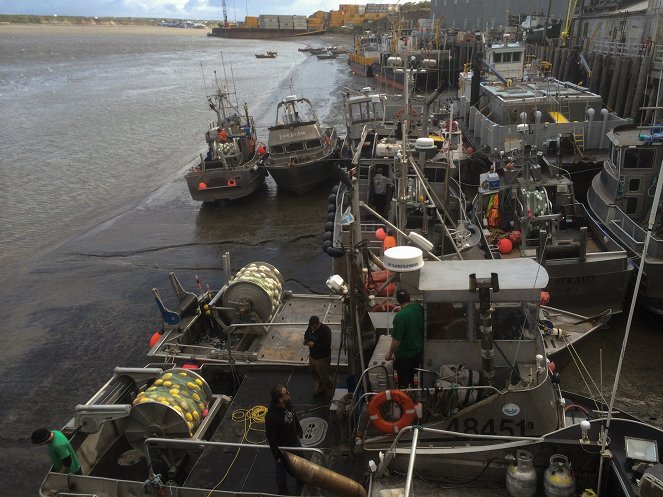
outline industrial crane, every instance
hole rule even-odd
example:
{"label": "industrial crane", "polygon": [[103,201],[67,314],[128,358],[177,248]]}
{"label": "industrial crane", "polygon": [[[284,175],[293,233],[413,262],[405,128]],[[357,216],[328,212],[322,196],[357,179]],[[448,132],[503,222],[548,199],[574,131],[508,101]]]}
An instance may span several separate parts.
{"label": "industrial crane", "polygon": [[228,27],[227,9],[226,4],[226,0],[222,0],[223,16],[223,25],[224,27]]}

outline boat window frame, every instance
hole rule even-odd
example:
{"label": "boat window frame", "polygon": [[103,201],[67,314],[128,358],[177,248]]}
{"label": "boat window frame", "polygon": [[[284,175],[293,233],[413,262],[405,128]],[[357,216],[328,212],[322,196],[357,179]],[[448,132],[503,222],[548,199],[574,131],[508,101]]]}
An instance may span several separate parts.
{"label": "boat window frame", "polygon": [[301,152],[305,150],[304,142],[298,141],[294,142],[291,142],[283,144],[285,152],[286,153],[290,153]]}
{"label": "boat window frame", "polygon": [[630,147],[625,149],[622,164],[623,168],[631,170],[636,169],[652,169],[656,161],[657,152],[656,149],[649,147]]}
{"label": "boat window frame", "polygon": [[[319,149],[323,147],[322,140],[319,138],[315,138],[313,139],[309,139],[304,142],[305,148],[307,150]],[[314,142],[315,142],[313,146],[309,147],[309,145]]]}
{"label": "boat window frame", "polygon": [[275,155],[283,154],[285,153],[285,149],[283,145],[282,144],[278,144],[276,145],[270,145],[269,148],[270,154],[277,154]]}

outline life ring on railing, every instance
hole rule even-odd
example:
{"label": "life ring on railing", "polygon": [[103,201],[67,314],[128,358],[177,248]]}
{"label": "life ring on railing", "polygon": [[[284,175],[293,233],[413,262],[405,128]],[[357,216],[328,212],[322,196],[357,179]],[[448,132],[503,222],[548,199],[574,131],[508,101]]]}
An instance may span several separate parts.
{"label": "life ring on railing", "polygon": [[[397,433],[407,426],[411,425],[415,418],[415,408],[413,400],[404,392],[400,390],[387,390],[380,393],[371,399],[368,408],[369,418],[378,430],[384,433]],[[388,401],[395,402],[400,406],[402,413],[400,418],[395,421],[388,421],[383,418],[381,414],[382,406]]]}
{"label": "life ring on railing", "polygon": [[390,302],[385,302],[378,304],[374,305],[371,309],[371,312],[396,312],[401,309],[399,308],[401,307],[396,304],[394,304]]}
{"label": "life ring on railing", "polygon": [[229,187],[233,187],[237,186],[237,183],[234,178],[230,178],[227,183],[227,184]]}
{"label": "life ring on railing", "polygon": [[[408,115],[414,118],[418,117],[418,114],[415,108],[411,107],[409,107]],[[396,119],[400,119],[400,118],[405,112],[405,107],[401,107],[395,114]]]}

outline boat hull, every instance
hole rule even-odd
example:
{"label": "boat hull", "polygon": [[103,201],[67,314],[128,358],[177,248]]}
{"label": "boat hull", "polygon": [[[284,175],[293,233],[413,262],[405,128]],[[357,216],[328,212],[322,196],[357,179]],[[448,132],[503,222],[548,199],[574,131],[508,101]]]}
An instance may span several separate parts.
{"label": "boat hull", "polygon": [[371,65],[362,64],[362,63],[349,59],[348,62],[350,70],[355,74],[365,77],[372,77],[374,76]]}
{"label": "boat hull", "polygon": [[[226,169],[219,166],[220,161],[205,161],[206,169],[194,168],[185,177],[189,191],[193,200],[203,202],[209,202],[240,199],[251,195],[263,186],[265,182],[266,172],[264,168],[256,167],[255,161],[243,167],[232,169]],[[205,185],[202,189],[201,183]]]}
{"label": "boat hull", "polygon": [[210,36],[216,37],[238,39],[273,39],[306,36],[319,35],[324,34],[325,30],[317,30],[313,31],[304,29],[272,29],[250,28],[214,28]]}
{"label": "boat hull", "polygon": [[295,166],[268,166],[267,170],[279,187],[297,194],[302,194],[331,179],[332,175],[332,166],[329,160],[325,159],[323,160],[307,163],[302,163]]}

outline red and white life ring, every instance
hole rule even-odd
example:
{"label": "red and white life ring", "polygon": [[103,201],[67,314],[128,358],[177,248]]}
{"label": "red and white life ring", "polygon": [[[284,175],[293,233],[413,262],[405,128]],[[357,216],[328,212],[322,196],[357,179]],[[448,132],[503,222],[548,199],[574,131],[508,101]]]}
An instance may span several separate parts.
{"label": "red and white life ring", "polygon": [[[406,393],[400,390],[386,390],[373,397],[368,407],[369,418],[378,430],[384,433],[397,433],[407,426],[411,425],[416,416],[414,402]],[[400,418],[395,421],[387,421],[382,417],[381,408],[388,401],[396,402],[400,406],[402,413]]]}

